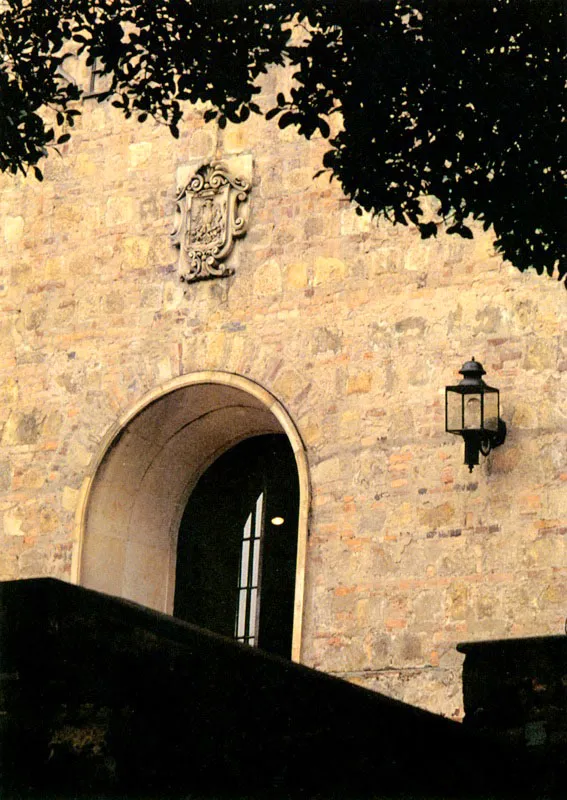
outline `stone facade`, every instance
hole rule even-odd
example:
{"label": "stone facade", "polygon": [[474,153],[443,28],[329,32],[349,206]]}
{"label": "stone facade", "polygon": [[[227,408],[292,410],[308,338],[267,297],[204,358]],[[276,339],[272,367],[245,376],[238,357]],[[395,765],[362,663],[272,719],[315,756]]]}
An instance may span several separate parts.
{"label": "stone facade", "polygon": [[[562,632],[567,592],[567,315],[564,291],[552,280],[518,272],[494,253],[491,236],[476,228],[473,241],[440,234],[437,240],[421,241],[418,232],[359,216],[326,175],[313,180],[327,145],[320,137],[308,142],[259,118],[221,131],[203,123],[203,108],[189,108],[178,142],[160,125],[124,120],[116,109],[87,100],[72,139],[45,163],[45,181],[6,177],[1,180],[0,218],[3,246],[0,256],[0,516],[1,580],[49,575],[69,579],[77,533],[76,512],[82,488],[108,429],[143,396],[177,376],[208,369],[246,376],[274,395],[292,417],[306,447],[312,489],[301,658],[305,663],[454,718],[462,714],[458,641]],[[178,178],[209,159],[219,159],[251,182],[248,234],[236,243],[230,258],[234,276],[184,285],[177,275],[178,253],[170,242]],[[509,424],[507,441],[470,474],[463,464],[463,441],[444,432],[444,388],[471,355],[484,363],[488,382],[501,390],[502,417]]]}

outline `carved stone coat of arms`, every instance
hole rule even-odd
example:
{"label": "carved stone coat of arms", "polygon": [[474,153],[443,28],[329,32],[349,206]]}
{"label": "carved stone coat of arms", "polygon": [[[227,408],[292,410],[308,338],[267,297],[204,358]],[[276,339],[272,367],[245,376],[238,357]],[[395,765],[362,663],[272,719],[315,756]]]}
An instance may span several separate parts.
{"label": "carved stone coat of arms", "polygon": [[186,184],[178,190],[176,215],[171,237],[172,243],[179,248],[179,272],[181,280],[188,282],[233,274],[233,270],[225,263],[233,248],[235,239],[246,233],[246,219],[240,212],[240,204],[246,200],[251,185],[244,179],[232,176],[221,162],[212,162],[199,168]]}

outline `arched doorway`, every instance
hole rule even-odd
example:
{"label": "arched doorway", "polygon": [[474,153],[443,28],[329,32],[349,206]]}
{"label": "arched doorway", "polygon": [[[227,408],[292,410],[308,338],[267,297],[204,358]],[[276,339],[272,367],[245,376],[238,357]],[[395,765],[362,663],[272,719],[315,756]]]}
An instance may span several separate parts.
{"label": "arched doorway", "polygon": [[297,552],[297,527],[299,507],[299,488],[293,452],[285,434],[269,434],[246,439],[220,456],[201,477],[189,498],[180,526],[177,548],[175,593],[173,614],[177,617],[245,643],[288,658],[291,654],[294,594]]}
{"label": "arched doorway", "polygon": [[207,372],[183,376],[148,394],[119,420],[108,433],[92,471],[84,483],[78,517],[78,541],[74,561],[74,581],[87,587],[132,600],[170,614],[174,611],[178,533],[187,503],[199,480],[218,459],[241,442],[264,436],[280,436],[285,439],[294,459],[299,495],[293,612],[292,658],[299,661],[301,635],[309,491],[306,455],[297,430],[283,406],[268,392],[252,381],[229,373]]}

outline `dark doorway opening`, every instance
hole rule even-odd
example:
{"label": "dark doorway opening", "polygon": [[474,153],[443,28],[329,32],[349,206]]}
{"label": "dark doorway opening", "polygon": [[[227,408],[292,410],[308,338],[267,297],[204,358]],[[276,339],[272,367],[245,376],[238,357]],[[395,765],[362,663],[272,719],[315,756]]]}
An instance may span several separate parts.
{"label": "dark doorway opening", "polygon": [[296,564],[299,502],[299,483],[294,455],[286,435],[276,434],[253,437],[242,442],[218,458],[201,477],[187,503],[179,529],[174,606],[174,616],[221,634],[288,658],[291,654]]}

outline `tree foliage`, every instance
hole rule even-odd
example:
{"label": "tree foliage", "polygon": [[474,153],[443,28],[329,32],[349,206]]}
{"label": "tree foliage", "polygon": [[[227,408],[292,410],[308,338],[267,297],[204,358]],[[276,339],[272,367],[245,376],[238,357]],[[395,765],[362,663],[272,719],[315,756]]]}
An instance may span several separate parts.
{"label": "tree foliage", "polygon": [[[399,223],[416,225],[424,238],[436,235],[442,225],[447,234],[473,237],[466,220],[473,218],[495,231],[497,249],[516,266],[567,279],[565,207],[565,20],[562,0],[452,0],[272,0],[6,0],[0,16],[0,170],[25,171],[33,167],[41,180],[38,163],[61,138],[45,122],[44,107],[54,109],[58,125],[72,126],[80,91],[62,71],[70,41],[110,79],[110,88],[99,100],[108,98],[128,116],[153,117],[167,124],[176,137],[185,101],[211,103],[204,117],[224,127],[227,121],[244,122],[252,112],[276,119],[281,127],[294,124],[307,139],[317,131],[330,142],[322,164],[359,208]],[[290,64],[296,77],[289,95],[278,94],[276,107],[265,110],[258,105],[258,76],[275,64]],[[439,198],[439,215],[426,219],[421,199],[428,194]],[[339,133],[331,137],[329,117],[340,113]]]}

